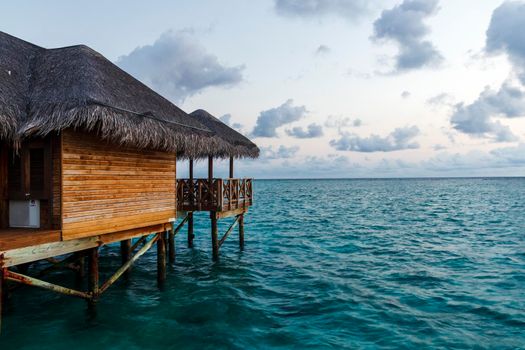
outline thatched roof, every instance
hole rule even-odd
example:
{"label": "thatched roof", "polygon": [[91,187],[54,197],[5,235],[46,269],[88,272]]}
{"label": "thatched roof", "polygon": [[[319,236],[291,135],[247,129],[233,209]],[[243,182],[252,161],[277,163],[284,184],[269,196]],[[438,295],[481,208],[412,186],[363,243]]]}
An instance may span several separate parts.
{"label": "thatched roof", "polygon": [[190,116],[194,118],[199,122],[215,133],[215,135],[226,143],[224,149],[221,153],[220,157],[230,157],[243,158],[247,157],[252,158],[258,158],[260,151],[256,144],[252,142],[247,138],[212,115],[204,110],[200,109],[190,113]]}
{"label": "thatched roof", "polygon": [[97,133],[101,138],[129,146],[162,150],[176,153],[183,156],[199,158],[210,155],[221,157],[230,150],[230,146],[197,120],[119,68],[97,52],[83,45],[54,49],[45,49],[0,32],[0,139],[16,142],[33,135],[42,136],[68,128],[84,130]]}

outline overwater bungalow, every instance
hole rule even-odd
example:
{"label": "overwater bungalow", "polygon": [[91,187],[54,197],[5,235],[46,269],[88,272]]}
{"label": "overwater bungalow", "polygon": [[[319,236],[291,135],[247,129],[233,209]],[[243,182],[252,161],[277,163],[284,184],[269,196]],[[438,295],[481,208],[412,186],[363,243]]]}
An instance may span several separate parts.
{"label": "overwater bungalow", "polygon": [[[193,246],[193,211],[205,211],[210,213],[213,258],[218,259],[220,246],[237,225],[239,229],[239,246],[244,247],[244,215],[253,203],[252,180],[234,178],[234,158],[258,157],[260,151],[255,144],[203,110],[188,114],[119,68],[96,51],[83,45],[52,49],[46,49],[0,32],[0,299],[8,294],[8,283],[30,285],[85,299],[92,305],[141,255],[157,244],[157,273],[159,284],[165,280],[167,260],[173,261],[175,254],[174,238],[187,224],[188,246]],[[70,266],[81,279],[87,271],[88,290],[49,283],[31,273],[30,264],[45,260],[51,267]],[[99,247],[119,241],[121,246],[122,266],[106,281],[99,281],[98,266]],[[213,160],[229,159],[229,179],[218,179],[213,177]],[[208,178],[193,179],[193,164],[196,159],[208,159]],[[181,159],[189,160],[189,179],[177,179],[177,161]],[[234,221],[221,239],[218,234],[217,220],[231,217]]]}

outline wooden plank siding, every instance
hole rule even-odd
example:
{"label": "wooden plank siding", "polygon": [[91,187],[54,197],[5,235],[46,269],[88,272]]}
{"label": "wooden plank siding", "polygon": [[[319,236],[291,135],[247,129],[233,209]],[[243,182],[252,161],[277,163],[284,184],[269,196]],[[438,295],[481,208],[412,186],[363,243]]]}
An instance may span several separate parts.
{"label": "wooden plank siding", "polygon": [[67,240],[98,235],[166,223],[176,218],[176,158],[174,154],[161,152],[138,150],[108,144],[92,136],[68,130],[62,134],[62,179],[61,183],[62,239]]}
{"label": "wooden plank siding", "polygon": [[0,229],[7,228],[9,224],[8,221],[8,165],[8,148],[6,144],[0,142]]}
{"label": "wooden plank siding", "polygon": [[62,157],[61,155],[62,139],[61,135],[57,135],[52,138],[51,142],[52,164],[52,186],[51,190],[52,200],[52,229],[58,230],[61,229],[61,180],[62,176],[61,169],[61,161]]}

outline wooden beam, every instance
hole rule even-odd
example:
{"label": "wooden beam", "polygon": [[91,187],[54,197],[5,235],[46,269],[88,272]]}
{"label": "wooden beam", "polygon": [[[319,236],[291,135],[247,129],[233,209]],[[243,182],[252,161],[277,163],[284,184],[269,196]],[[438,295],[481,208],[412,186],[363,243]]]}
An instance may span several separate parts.
{"label": "wooden beam", "polygon": [[234,178],[234,158],[235,157],[231,156],[229,162],[229,177],[230,179]]}
{"label": "wooden beam", "polygon": [[25,263],[41,260],[51,257],[63,255],[78,251],[90,249],[98,246],[97,237],[84,238],[86,239],[50,243],[42,244],[28,247],[5,251],[3,263],[4,267],[9,267],[19,265]]}
{"label": "wooden beam", "polygon": [[176,256],[175,236],[173,229],[168,232],[168,257],[170,264],[173,264],[175,262]]}
{"label": "wooden beam", "polygon": [[193,212],[189,212],[187,218],[188,216],[188,225],[187,240],[188,248],[193,248],[194,233],[194,229]]}
{"label": "wooden beam", "polygon": [[157,279],[159,287],[162,287],[165,281],[166,277],[166,245],[164,239],[164,234],[165,233],[161,232],[157,234]]}
{"label": "wooden beam", "polygon": [[67,295],[74,296],[89,300],[93,298],[92,294],[75,290],[50,283],[31,277],[10,271],[6,271],[4,274],[7,280],[23,284],[37,287],[45,289],[59,293]]}
{"label": "wooden beam", "polygon": [[240,214],[242,215],[239,215],[239,247],[241,251],[244,250],[244,214]]}
{"label": "wooden beam", "polygon": [[96,247],[91,249],[88,256],[89,260],[89,292],[92,297],[89,301],[89,306],[94,306],[96,302],[99,295],[99,249],[100,248]]}
{"label": "wooden beam", "polygon": [[76,284],[77,286],[81,286],[85,276],[85,262],[86,258],[85,256],[85,252],[77,252],[73,254],[76,256],[77,263],[78,269],[76,273]]}
{"label": "wooden beam", "polygon": [[192,182],[193,181],[194,173],[194,162],[193,158],[190,158],[189,161],[189,178]]}
{"label": "wooden beam", "polygon": [[211,223],[211,228],[212,248],[212,256],[214,261],[218,261],[219,259],[219,249],[218,234],[217,219],[215,211],[210,213]]}
{"label": "wooden beam", "polygon": [[215,215],[217,219],[221,219],[240,215],[246,213],[248,209],[246,208],[240,208],[233,210],[229,211],[215,212]]}
{"label": "wooden beam", "polygon": [[123,264],[115,273],[115,274],[111,277],[100,287],[99,294],[101,294],[107,290],[115,281],[127,271],[129,270],[135,261],[148,251],[157,240],[158,240],[159,236],[157,235],[151,239],[132,257]]}
{"label": "wooden beam", "polygon": [[[131,250],[132,244],[131,239],[127,239],[120,242],[121,250],[121,257],[122,263],[123,265],[127,263],[130,260],[131,256]],[[131,269],[132,268],[128,268],[125,272],[125,277],[129,277],[129,273]]]}
{"label": "wooden beam", "polygon": [[221,247],[229,235],[233,230],[239,222],[240,215],[239,217],[238,215],[227,231],[220,240],[219,243],[219,247]]}
{"label": "wooden beam", "polygon": [[2,262],[4,267],[9,267],[53,257],[93,248],[101,245],[105,245],[127,239],[139,237],[168,229],[172,226],[171,222],[162,224],[107,234],[98,236],[41,244],[37,244],[30,246],[10,250],[0,251],[0,255],[4,255]]}
{"label": "wooden beam", "polygon": [[186,216],[181,223],[179,223],[177,227],[173,230],[174,234],[175,235],[179,233],[179,232],[187,221],[188,221],[189,217],[187,214]]}
{"label": "wooden beam", "polygon": [[148,238],[148,235],[145,235],[141,237],[132,245],[131,249],[131,253],[133,253],[133,250],[134,252],[136,248]]}

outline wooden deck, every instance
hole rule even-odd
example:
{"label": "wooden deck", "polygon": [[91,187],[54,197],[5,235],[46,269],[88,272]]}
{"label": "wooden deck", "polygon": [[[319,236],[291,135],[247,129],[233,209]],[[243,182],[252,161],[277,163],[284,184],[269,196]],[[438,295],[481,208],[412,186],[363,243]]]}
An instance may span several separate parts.
{"label": "wooden deck", "polygon": [[248,209],[253,203],[252,179],[239,179],[230,178],[226,179],[213,179],[210,187],[209,179],[177,179],[177,210],[189,212],[198,211],[223,212],[232,211],[240,209]]}
{"label": "wooden deck", "polygon": [[20,248],[34,246],[47,243],[59,242],[61,239],[61,231],[59,230],[29,229],[23,228],[13,228],[9,229],[4,229],[0,230],[0,252],[3,251]]}

